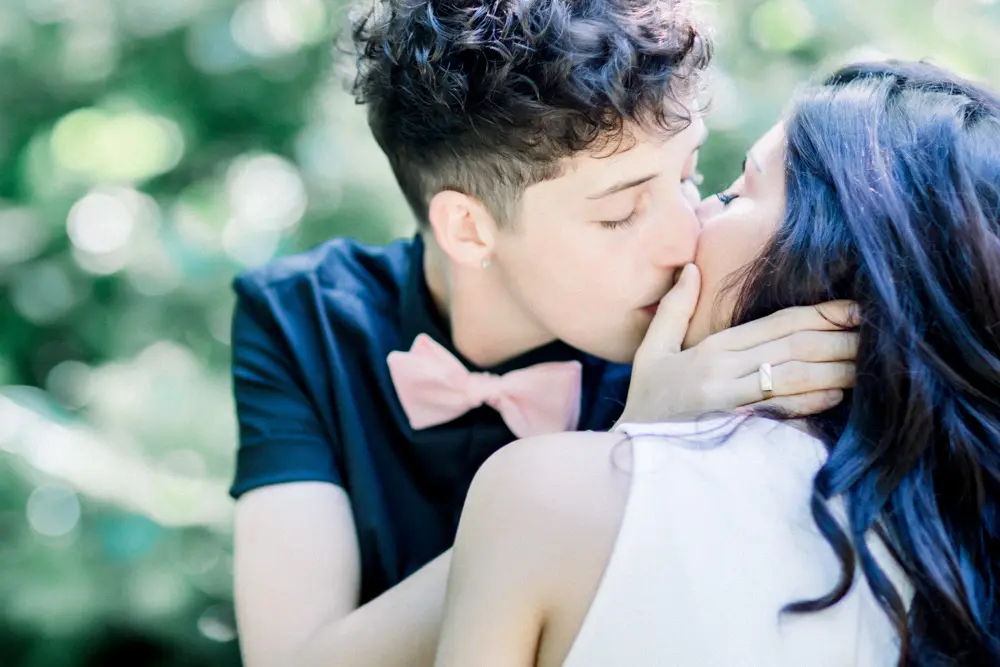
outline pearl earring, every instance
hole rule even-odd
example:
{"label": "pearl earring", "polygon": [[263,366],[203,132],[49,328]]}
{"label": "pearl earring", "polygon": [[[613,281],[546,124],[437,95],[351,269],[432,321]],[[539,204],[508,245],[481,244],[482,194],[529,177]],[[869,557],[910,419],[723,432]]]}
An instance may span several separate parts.
{"label": "pearl earring", "polygon": [[491,265],[491,261],[488,257],[484,257],[481,262],[481,267],[484,269],[488,269]]}

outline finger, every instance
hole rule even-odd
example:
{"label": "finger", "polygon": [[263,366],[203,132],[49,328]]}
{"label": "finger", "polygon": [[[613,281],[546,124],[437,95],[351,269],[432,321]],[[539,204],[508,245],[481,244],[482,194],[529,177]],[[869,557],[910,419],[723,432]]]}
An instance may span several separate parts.
{"label": "finger", "polygon": [[859,338],[858,333],[843,331],[801,331],[771,342],[732,354],[733,373],[736,377],[756,372],[764,362],[775,366],[792,361],[809,362],[821,362],[854,361],[857,357]]}
{"label": "finger", "polygon": [[677,282],[661,300],[643,342],[643,348],[653,347],[657,350],[669,352],[679,352],[698,301],[700,290],[700,274],[695,264],[688,264],[683,270]]}
{"label": "finger", "polygon": [[773,390],[766,395],[761,388],[759,372],[755,372],[733,382],[733,390],[739,400],[738,406],[760,402],[774,397],[798,395],[818,391],[849,388],[854,386],[856,367],[852,362],[837,362],[815,363],[792,361],[772,367],[772,382]]}
{"label": "finger", "polygon": [[774,397],[741,408],[740,412],[748,412],[755,410],[762,409],[775,412],[781,415],[789,417],[803,417],[817,414],[833,408],[842,402],[844,398],[843,390],[828,390],[789,396]]}
{"label": "finger", "polygon": [[800,331],[836,331],[856,326],[858,317],[855,303],[850,301],[834,301],[814,306],[807,306],[787,308],[764,318],[722,331],[711,337],[723,349],[736,351],[749,349],[771,341],[775,341]]}

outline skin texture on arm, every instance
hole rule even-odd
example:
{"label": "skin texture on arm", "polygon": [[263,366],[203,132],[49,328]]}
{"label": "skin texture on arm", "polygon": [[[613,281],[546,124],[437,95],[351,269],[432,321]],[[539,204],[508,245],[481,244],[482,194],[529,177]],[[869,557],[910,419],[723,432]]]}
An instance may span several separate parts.
{"label": "skin texture on arm", "polygon": [[333,484],[304,482],[268,486],[249,492],[237,502],[235,536],[235,598],[243,661],[247,667],[323,666],[354,667],[418,667],[432,664],[441,621],[450,552],[446,552],[397,586],[358,609],[360,562],[356,533],[349,500],[344,490]]}
{"label": "skin texture on arm", "polygon": [[320,624],[327,620],[344,618],[357,607],[360,585],[360,559],[349,499],[342,488],[328,483],[302,482],[263,487],[249,492],[237,500],[234,536],[235,561],[234,566],[235,598],[242,653],[246,667],[265,667],[288,663],[290,657]]}
{"label": "skin texture on arm", "polygon": [[592,602],[620,528],[630,484],[628,445],[620,434],[570,433],[521,440],[503,449],[483,466],[472,485],[459,529],[448,587],[448,605],[435,667],[555,667],[562,664]]}

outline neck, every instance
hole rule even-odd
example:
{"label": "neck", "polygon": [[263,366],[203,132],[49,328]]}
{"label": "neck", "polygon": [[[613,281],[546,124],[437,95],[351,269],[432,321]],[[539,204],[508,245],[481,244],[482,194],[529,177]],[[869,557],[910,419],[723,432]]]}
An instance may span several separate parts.
{"label": "neck", "polygon": [[509,295],[497,273],[499,266],[488,269],[472,268],[456,265],[439,247],[431,234],[425,234],[424,273],[428,288],[435,306],[449,321],[453,345],[464,357],[480,367],[489,368],[553,341],[553,337],[529,317]]}

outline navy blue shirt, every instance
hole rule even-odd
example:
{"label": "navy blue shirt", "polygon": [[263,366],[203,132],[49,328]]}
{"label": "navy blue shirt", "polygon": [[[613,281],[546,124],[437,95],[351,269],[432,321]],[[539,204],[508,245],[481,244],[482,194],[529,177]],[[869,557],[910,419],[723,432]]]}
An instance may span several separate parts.
{"label": "navy blue shirt", "polygon": [[232,335],[233,373],[240,442],[231,494],[235,498],[255,487],[297,481],[322,481],[342,486],[350,497],[361,551],[363,603],[379,595],[449,548],[454,542],[460,512],[474,474],[489,456],[515,438],[496,411],[484,405],[447,424],[418,431],[412,430],[395,393],[386,361],[389,352],[409,349],[418,334],[426,333],[449,350],[471,370],[501,374],[542,362],[578,360],[584,365],[580,430],[608,430],[623,410],[630,368],[595,358],[556,341],[492,368],[477,368],[454,349],[445,319],[435,310],[423,274],[423,244],[419,237],[376,248],[340,238],[240,275],[233,283],[237,296]]}

